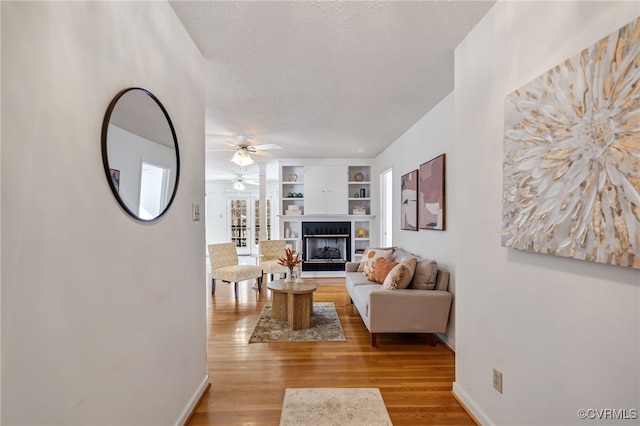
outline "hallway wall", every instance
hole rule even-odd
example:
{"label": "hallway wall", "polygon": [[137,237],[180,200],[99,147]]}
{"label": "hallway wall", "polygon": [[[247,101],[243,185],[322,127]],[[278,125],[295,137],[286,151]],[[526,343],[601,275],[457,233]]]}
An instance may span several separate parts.
{"label": "hallway wall", "polygon": [[[456,239],[456,379],[454,391],[484,424],[517,425],[543,425],[626,424],[630,421],[581,420],[577,414],[578,409],[637,409],[640,396],[640,271],[627,268],[527,252],[501,247],[504,102],[506,95],[626,24],[640,15],[640,2],[521,2],[499,1],[456,49],[455,68],[455,151],[457,191],[453,208],[458,212]],[[503,394],[492,388],[493,367],[503,373]]]}
{"label": "hallway wall", "polygon": [[[2,57],[1,260],[2,367],[2,424],[100,425],[107,424],[167,425],[182,422],[206,380],[204,221],[191,222],[192,202],[204,207],[204,89],[203,58],[167,2],[1,2]],[[155,223],[141,223],[126,215],[112,195],[102,165],[100,145],[102,121],[109,102],[121,89],[134,86],[147,88],[162,101],[174,123],[180,149],[182,167],[176,199],[167,214]]]}
{"label": "hallway wall", "polygon": [[454,141],[454,96],[452,92],[381,153],[374,161],[374,184],[379,187],[379,173],[393,167],[393,217],[400,218],[400,189],[401,176],[419,168],[421,164],[445,153],[445,231],[427,230],[412,231],[401,230],[400,219],[393,220],[393,244],[428,259],[436,260],[439,266],[451,272],[449,290],[454,296],[450,319],[445,338],[446,342],[450,347],[455,348],[455,313],[456,309],[455,294],[456,290],[455,257],[456,211],[453,207],[453,201],[456,191],[455,158],[452,154]]}

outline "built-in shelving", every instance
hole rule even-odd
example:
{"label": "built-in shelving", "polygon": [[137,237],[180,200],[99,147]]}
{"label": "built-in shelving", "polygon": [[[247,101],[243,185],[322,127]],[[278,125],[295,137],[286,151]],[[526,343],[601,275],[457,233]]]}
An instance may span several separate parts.
{"label": "built-in shelving", "polygon": [[370,166],[348,166],[348,192],[349,196],[348,201],[349,214],[356,215],[367,215],[371,214],[371,170]]}
{"label": "built-in shelving", "polygon": [[335,163],[327,164],[325,171],[322,164],[301,161],[285,160],[280,169],[280,205],[281,209],[280,222],[280,238],[286,240],[292,247],[296,247],[298,241],[302,240],[302,222],[318,220],[339,221],[347,220],[351,222],[351,261],[359,261],[366,247],[371,246],[371,237],[373,216],[371,211],[372,205],[371,165],[350,165],[346,162],[341,165]]}

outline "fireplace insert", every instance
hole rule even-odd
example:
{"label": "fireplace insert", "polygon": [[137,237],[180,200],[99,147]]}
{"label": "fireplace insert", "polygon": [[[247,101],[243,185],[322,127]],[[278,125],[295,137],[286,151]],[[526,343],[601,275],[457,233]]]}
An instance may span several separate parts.
{"label": "fireplace insert", "polygon": [[351,222],[302,222],[303,250],[303,271],[343,271],[346,263],[350,258]]}

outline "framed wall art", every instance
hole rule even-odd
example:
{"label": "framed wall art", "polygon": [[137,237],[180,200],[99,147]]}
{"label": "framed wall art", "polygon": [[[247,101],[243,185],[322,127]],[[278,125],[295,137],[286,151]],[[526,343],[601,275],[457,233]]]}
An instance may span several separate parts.
{"label": "framed wall art", "polygon": [[111,180],[114,186],[116,192],[119,192],[120,176],[120,170],[114,169],[110,169],[109,173],[110,175]]}
{"label": "framed wall art", "polygon": [[418,187],[418,169],[406,174],[401,177],[401,229],[417,231],[418,227],[417,219],[418,215],[417,193]]}
{"label": "framed wall art", "polygon": [[419,217],[419,229],[444,230],[445,228],[445,153],[435,158],[422,164],[419,169],[418,213]]}
{"label": "framed wall art", "polygon": [[640,23],[638,18],[590,46],[508,95],[505,100],[505,127],[503,153],[502,245],[510,248],[640,269]]}

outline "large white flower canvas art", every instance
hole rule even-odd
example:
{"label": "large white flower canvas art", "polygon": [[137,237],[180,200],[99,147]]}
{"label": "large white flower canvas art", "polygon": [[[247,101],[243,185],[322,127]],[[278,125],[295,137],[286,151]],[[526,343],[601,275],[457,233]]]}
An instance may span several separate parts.
{"label": "large white flower canvas art", "polygon": [[640,269],[640,29],[639,18],[568,59],[506,97],[503,178],[503,216],[502,245],[517,249]]}

